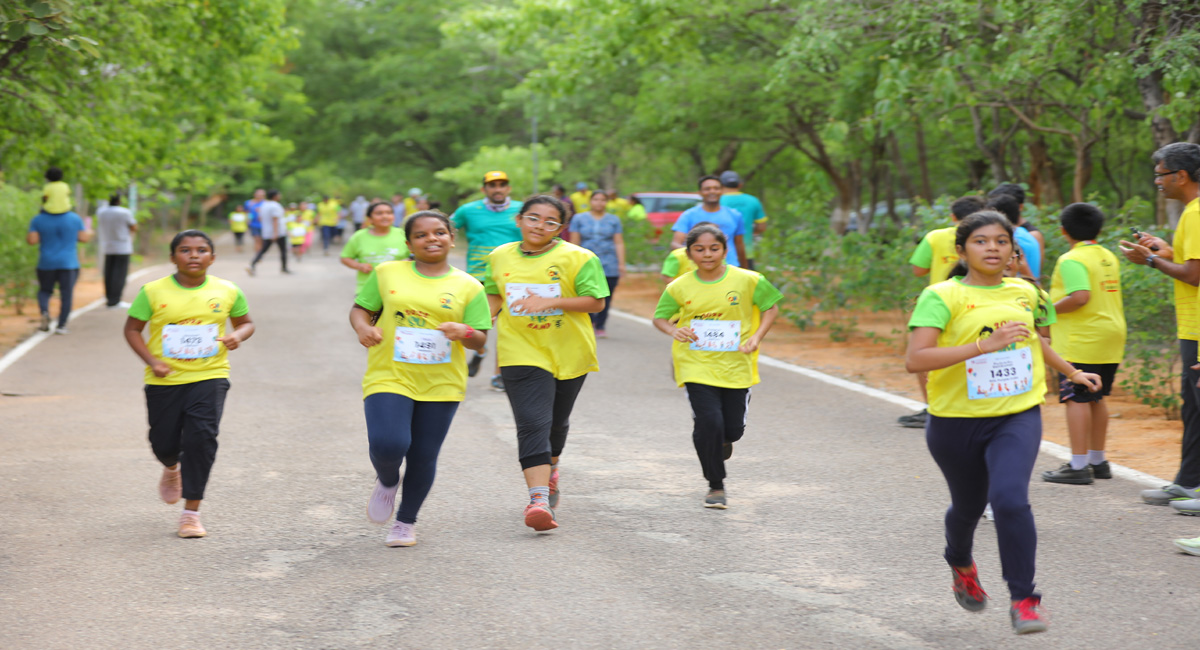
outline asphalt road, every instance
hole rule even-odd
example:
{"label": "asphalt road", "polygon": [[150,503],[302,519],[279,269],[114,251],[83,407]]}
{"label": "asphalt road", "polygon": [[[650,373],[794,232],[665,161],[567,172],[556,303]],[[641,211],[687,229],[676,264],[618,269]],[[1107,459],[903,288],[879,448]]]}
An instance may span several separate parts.
{"label": "asphalt road", "polygon": [[[174,535],[179,508],[157,500],[158,467],[147,442],[141,365],[120,336],[124,313],[99,309],[73,322],[70,336],[49,338],[0,377],[0,648],[527,648],[1194,648],[1200,635],[1200,559],[1175,552],[1171,538],[1200,535],[1200,520],[1139,503],[1137,484],[1115,478],[1089,487],[1032,484],[1040,541],[1038,582],[1052,619],[1049,633],[1022,638],[1011,634],[992,524],[980,523],[976,554],[984,586],[996,600],[982,614],[967,613],[955,604],[941,550],[947,491],[918,431],[894,426],[902,407],[767,366],[752,399],[747,433],[729,464],[727,512],[702,508],[705,485],[691,446],[689,405],[669,377],[669,339],[640,322],[614,317],[600,349],[601,371],[589,377],[579,400],[562,463],[561,529],[540,536],[521,525],[526,493],[517,461],[514,430],[506,397],[487,388],[487,369],[473,380],[442,453],[438,479],[420,516],[415,548],[388,548],[363,512],[372,484],[359,385],[366,358],[345,318],[352,300],[353,273],[318,253],[282,276],[272,255],[251,279],[231,252],[211,269],[243,287],[259,330],[232,356],[233,371],[218,456],[202,513],[209,537],[183,541]],[[1043,456],[1039,470],[1058,464]]]}

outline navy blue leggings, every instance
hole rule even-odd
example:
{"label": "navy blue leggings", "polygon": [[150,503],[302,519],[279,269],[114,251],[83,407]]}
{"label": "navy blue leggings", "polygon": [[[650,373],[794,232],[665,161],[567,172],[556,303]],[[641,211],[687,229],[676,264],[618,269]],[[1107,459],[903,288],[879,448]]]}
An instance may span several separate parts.
{"label": "navy blue leggings", "polygon": [[400,481],[399,470],[403,461],[407,462],[396,520],[406,523],[415,523],[418,512],[432,486],[436,473],[437,458],[459,403],[416,401],[402,395],[390,393],[377,393],[365,397],[364,408],[367,425],[370,458],[380,482],[386,486],[394,486]]}
{"label": "navy blue leggings", "polygon": [[1036,595],[1034,581],[1037,534],[1028,495],[1028,486],[1042,436],[1040,406],[1023,412],[1005,416],[977,418],[948,418],[931,415],[927,418],[926,437],[928,447],[948,483],[952,504],[945,513],[946,560],[951,566],[967,567],[972,565],[973,534],[988,502],[993,509],[1003,575],[1014,601]]}

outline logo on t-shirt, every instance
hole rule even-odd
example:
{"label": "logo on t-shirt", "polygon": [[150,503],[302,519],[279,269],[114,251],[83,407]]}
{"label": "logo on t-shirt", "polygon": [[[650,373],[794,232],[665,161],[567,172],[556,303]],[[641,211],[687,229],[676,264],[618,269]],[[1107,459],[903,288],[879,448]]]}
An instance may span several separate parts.
{"label": "logo on t-shirt", "polygon": [[452,307],[454,297],[452,293],[444,293],[439,296],[439,304],[441,308],[449,310],[453,308]]}
{"label": "logo on t-shirt", "polygon": [[1027,312],[1033,313],[1033,310],[1027,298],[1022,296],[1015,299],[1018,304]]}
{"label": "logo on t-shirt", "polygon": [[207,306],[211,309],[212,313],[221,313],[221,303],[219,298],[213,298],[208,300]]}
{"label": "logo on t-shirt", "polygon": [[557,265],[553,265],[548,267],[546,271],[549,278],[552,282],[559,282],[561,275],[561,270]]}
{"label": "logo on t-shirt", "polygon": [[740,305],[740,292],[736,291],[731,291],[726,294],[726,298],[730,305],[735,307]]}

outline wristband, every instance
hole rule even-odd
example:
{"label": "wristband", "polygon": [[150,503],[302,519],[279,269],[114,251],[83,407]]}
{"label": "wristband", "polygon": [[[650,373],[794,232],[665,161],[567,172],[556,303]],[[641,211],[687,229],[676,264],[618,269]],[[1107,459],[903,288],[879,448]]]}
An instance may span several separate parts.
{"label": "wristband", "polygon": [[465,325],[467,329],[467,332],[463,338],[470,338],[472,337],[476,330],[475,330],[469,325]]}
{"label": "wristband", "polygon": [[1067,378],[1070,379],[1074,377],[1076,375],[1080,373],[1085,372],[1081,369],[1076,368],[1073,372],[1067,375]]}
{"label": "wristband", "polygon": [[980,342],[980,338],[976,340],[977,349],[978,349],[980,354],[986,354],[982,349]]}
{"label": "wristband", "polygon": [[1151,254],[1146,259],[1146,265],[1151,268],[1156,268],[1156,260],[1159,256]]}

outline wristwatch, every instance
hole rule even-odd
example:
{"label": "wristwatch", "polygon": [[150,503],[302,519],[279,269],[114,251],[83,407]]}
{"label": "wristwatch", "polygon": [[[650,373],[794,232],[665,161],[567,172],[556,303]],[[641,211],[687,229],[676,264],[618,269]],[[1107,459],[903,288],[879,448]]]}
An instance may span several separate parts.
{"label": "wristwatch", "polygon": [[1146,265],[1152,268],[1156,268],[1155,261],[1158,257],[1157,255],[1151,254],[1146,258]]}

